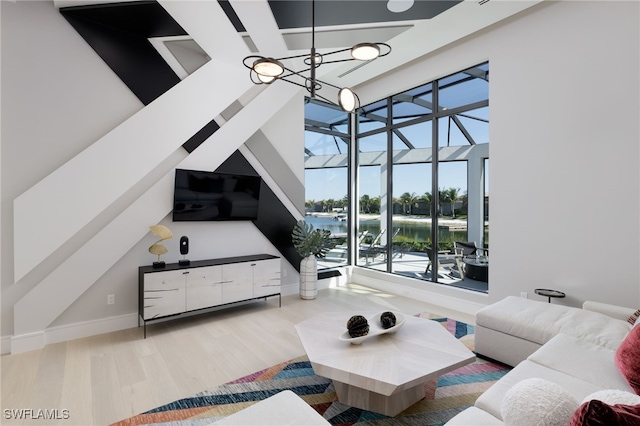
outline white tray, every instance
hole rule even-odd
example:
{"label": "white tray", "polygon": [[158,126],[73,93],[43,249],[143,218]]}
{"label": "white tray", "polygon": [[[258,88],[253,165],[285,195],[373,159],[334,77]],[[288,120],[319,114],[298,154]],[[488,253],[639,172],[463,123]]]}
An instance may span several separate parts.
{"label": "white tray", "polygon": [[367,335],[356,337],[351,337],[347,331],[343,333],[339,336],[339,340],[348,342],[352,344],[359,344],[368,339],[379,335],[393,333],[397,331],[405,323],[405,318],[403,314],[395,311],[390,311],[396,316],[396,325],[387,329],[382,328],[380,320],[381,314],[388,311],[384,311],[376,314],[367,319],[369,326],[369,331]]}

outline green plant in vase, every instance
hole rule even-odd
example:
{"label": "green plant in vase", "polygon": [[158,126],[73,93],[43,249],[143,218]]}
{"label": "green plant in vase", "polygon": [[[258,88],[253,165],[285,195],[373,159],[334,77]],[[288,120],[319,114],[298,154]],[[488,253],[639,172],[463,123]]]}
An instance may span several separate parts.
{"label": "green plant in vase", "polygon": [[304,299],[314,299],[317,295],[317,258],[325,257],[327,253],[330,249],[329,244],[330,231],[322,229],[315,229],[313,225],[301,220],[296,223],[292,232],[292,241],[295,249],[302,258],[300,265],[300,297]]}

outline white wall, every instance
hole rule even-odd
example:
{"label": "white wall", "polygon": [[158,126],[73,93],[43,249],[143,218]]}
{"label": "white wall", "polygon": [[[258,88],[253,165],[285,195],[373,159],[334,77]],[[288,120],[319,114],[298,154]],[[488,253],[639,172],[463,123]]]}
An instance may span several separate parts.
{"label": "white wall", "polygon": [[31,2],[1,2],[2,14],[1,30],[2,34],[2,176],[1,200],[2,212],[2,326],[2,336],[13,333],[13,304],[37,283],[38,277],[32,275],[15,285],[13,277],[13,200],[19,195],[141,108],[142,104],[55,9],[52,2],[35,1]]}
{"label": "white wall", "polygon": [[640,275],[638,265],[640,252],[639,193],[640,129],[638,123],[640,112],[640,2],[575,2],[571,1],[541,4],[471,38],[444,49],[382,79],[356,89],[365,103],[460,70],[486,60],[490,61],[490,237],[491,259],[488,303],[526,291],[530,298],[544,299],[532,293],[535,288],[552,288],[567,292],[567,298],[559,302],[576,306],[585,300],[595,300],[633,307],[640,306]]}
{"label": "white wall", "polygon": [[[2,128],[2,236],[13,235],[13,200],[63,165],[82,151],[140,110],[141,104],[61,16],[50,2],[2,2],[3,108],[1,121],[13,123]],[[19,325],[14,320],[14,305],[21,304],[21,315],[38,316],[38,303],[22,303],[46,282],[47,292],[56,290],[62,295],[71,283],[59,278],[59,266],[74,258],[87,258],[80,268],[94,271],[102,256],[100,250],[88,252],[87,248],[96,235],[117,221],[127,222],[121,213],[135,203],[159,180],[166,181],[165,175],[188,155],[179,149],[167,157],[120,199],[104,209],[92,223],[74,235],[59,249],[15,284],[13,277],[13,240],[4,238],[2,244],[2,320],[3,352],[7,351],[5,343]],[[108,253],[120,257],[114,266],[87,282],[79,282],[89,275],[81,271],[73,277],[74,290],[87,288],[66,310],[46,324],[55,330],[56,337],[73,335],[62,330],[76,327],[84,333],[99,323],[135,324],[137,309],[137,267],[154,261],[147,249],[156,240],[145,227],[161,219],[148,220],[138,207],[128,213],[133,221],[142,223],[140,235],[145,236],[132,248]],[[166,244],[170,251],[162,260],[170,262],[178,260],[178,240],[182,234],[191,238],[190,260],[265,252],[278,255],[277,251],[251,223],[173,223],[168,215],[163,221],[173,231],[175,238]],[[204,169],[214,169],[234,150],[216,140],[214,152],[204,144],[188,158],[208,164]],[[288,123],[287,110],[278,118],[278,107],[259,115],[250,106],[237,116],[250,115],[255,123],[264,122],[275,113],[277,122],[286,127],[301,124]],[[270,101],[272,105],[289,104],[290,97],[295,96],[296,90],[274,91],[280,99],[259,100],[270,94],[267,90],[256,98],[256,105]],[[243,128],[234,135],[253,132],[244,116],[244,124],[228,122],[214,136],[225,134],[228,142],[230,129]],[[297,273],[283,260],[283,269],[289,272],[283,281],[286,286],[297,285]],[[161,203],[171,205],[173,185],[159,186]],[[114,232],[102,237],[113,243],[126,238]],[[286,141],[290,147],[298,144],[302,153],[303,137]],[[115,293],[117,303],[108,306],[105,297]],[[21,345],[25,347],[44,340],[39,338]],[[176,103],[174,107],[184,111],[185,103]],[[154,205],[145,209],[156,211],[164,206]],[[123,244],[105,244],[105,250],[112,247]],[[199,152],[210,159],[197,159]],[[23,98],[31,99],[32,105],[26,105]],[[93,165],[85,162],[84,166],[89,170]],[[125,150],[120,155],[132,155]],[[302,97],[298,107],[302,111]],[[38,125],[43,124],[46,134]]]}
{"label": "white wall", "polygon": [[[636,2],[565,2],[545,4],[416,62],[387,77],[356,89],[365,103],[487,60],[491,61],[491,266],[488,302],[525,291],[531,294],[536,287],[550,287],[566,291],[569,297],[562,303],[577,304],[586,298],[632,306],[640,305],[640,273],[637,260],[640,253],[639,176],[639,35],[640,5]],[[2,336],[13,333],[13,305],[43,278],[37,268],[17,284],[13,282],[12,200],[139,109],[140,104],[48,2],[1,2],[2,12],[2,234]],[[108,271],[54,322],[56,326],[136,313],[135,270],[140,263],[148,264],[149,235],[122,257],[118,265]],[[203,228],[171,224],[175,236],[187,235],[195,240],[192,259],[246,253],[246,241],[221,246],[208,243],[215,240],[230,241],[229,233],[240,233],[255,240],[261,251],[269,251],[257,233],[221,224]],[[57,252],[52,264],[73,254],[73,245]],[[281,152],[286,161],[294,162],[294,146]],[[455,292],[462,299],[479,303],[477,295]],[[106,294],[116,294],[116,306],[106,306]]]}

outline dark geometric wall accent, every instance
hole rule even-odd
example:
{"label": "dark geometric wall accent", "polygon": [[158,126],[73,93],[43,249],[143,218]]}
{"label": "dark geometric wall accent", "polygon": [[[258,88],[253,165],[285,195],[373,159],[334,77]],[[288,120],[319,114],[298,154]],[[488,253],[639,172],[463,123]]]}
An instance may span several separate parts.
{"label": "dark geometric wall accent", "polygon": [[182,146],[188,153],[192,152],[209,137],[221,127],[213,119],[211,121],[182,145]]}
{"label": "dark geometric wall accent", "polygon": [[[289,262],[293,266],[299,271],[299,266],[302,259],[293,246],[291,238],[291,233],[296,222],[295,218],[283,204],[263,180],[260,192],[258,218],[253,222],[256,226]],[[227,160],[216,169],[216,172],[225,173],[232,173],[248,175],[259,176],[259,174],[239,151],[235,151]]]}
{"label": "dark geometric wall accent", "polygon": [[[60,12],[66,19],[140,100],[146,106],[178,83],[180,79],[146,38],[150,37],[186,35],[184,29],[155,1],[132,2],[62,8]],[[294,249],[291,239],[291,232],[296,222],[293,216],[263,180],[260,194],[258,219],[253,221],[256,226],[294,267],[298,270],[301,258]],[[223,172],[258,176],[258,174],[240,152],[236,151],[216,170]],[[221,127],[213,119],[182,144],[183,148],[190,153]]]}
{"label": "dark geometric wall accent", "polygon": [[155,1],[142,1],[140,2],[83,6],[61,8],[60,12],[65,18],[140,100],[146,106],[179,82],[180,79],[148,40],[149,37],[186,35],[185,30]]}

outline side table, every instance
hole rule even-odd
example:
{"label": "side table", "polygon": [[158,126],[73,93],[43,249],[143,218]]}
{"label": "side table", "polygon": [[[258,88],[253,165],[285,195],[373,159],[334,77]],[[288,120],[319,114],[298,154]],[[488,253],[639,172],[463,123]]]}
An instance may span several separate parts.
{"label": "side table", "polygon": [[548,303],[550,303],[552,297],[555,298],[563,298],[567,295],[563,292],[557,291],[558,290],[546,289],[542,289],[538,288],[540,289],[535,289],[534,292],[539,295],[546,297],[548,297]]}

